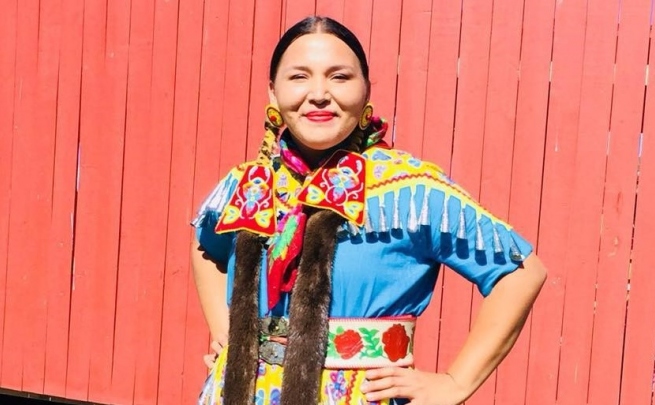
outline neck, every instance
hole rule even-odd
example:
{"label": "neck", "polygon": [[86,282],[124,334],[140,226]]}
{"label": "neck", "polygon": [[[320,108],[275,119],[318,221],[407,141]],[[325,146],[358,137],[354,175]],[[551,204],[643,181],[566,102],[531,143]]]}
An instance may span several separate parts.
{"label": "neck", "polygon": [[297,142],[296,145],[298,151],[303,159],[310,169],[315,169],[319,166],[321,162],[334,148],[326,150],[315,150],[307,147]]}

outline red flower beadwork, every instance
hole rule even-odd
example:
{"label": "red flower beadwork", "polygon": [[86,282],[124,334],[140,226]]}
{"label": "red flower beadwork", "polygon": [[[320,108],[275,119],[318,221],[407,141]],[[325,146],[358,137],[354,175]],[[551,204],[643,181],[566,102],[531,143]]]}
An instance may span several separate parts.
{"label": "red flower beadwork", "polygon": [[358,353],[363,349],[363,345],[361,337],[356,331],[350,329],[341,333],[334,338],[334,344],[336,350],[343,359],[350,359]]}
{"label": "red flower beadwork", "polygon": [[400,324],[395,324],[382,334],[382,340],[384,344],[384,351],[392,362],[398,361],[406,356],[410,339],[406,332],[405,328]]}

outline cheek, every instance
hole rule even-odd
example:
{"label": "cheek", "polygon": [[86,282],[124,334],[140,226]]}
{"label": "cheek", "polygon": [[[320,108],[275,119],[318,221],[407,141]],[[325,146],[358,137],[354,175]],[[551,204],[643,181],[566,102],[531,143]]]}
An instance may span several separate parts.
{"label": "cheek", "polygon": [[306,89],[302,86],[282,86],[276,90],[276,97],[278,105],[282,113],[287,113],[292,112],[297,110],[303,102],[305,98],[306,93]]}
{"label": "cheek", "polygon": [[339,105],[343,112],[358,118],[361,113],[366,102],[365,92],[363,92],[359,87],[355,88],[351,87],[347,88],[345,87],[336,89],[333,93],[334,98]]}

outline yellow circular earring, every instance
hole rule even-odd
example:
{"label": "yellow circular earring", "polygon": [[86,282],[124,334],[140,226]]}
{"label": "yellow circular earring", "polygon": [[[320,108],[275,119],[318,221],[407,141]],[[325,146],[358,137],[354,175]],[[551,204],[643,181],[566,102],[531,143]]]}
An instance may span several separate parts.
{"label": "yellow circular earring", "polygon": [[359,121],[359,127],[361,130],[365,130],[371,123],[372,118],[373,114],[373,107],[371,103],[367,103],[363,111]]}
{"label": "yellow circular earring", "polygon": [[282,127],[284,123],[283,119],[279,110],[274,105],[270,104],[266,107],[266,114],[267,122],[268,122],[275,127],[278,128]]}

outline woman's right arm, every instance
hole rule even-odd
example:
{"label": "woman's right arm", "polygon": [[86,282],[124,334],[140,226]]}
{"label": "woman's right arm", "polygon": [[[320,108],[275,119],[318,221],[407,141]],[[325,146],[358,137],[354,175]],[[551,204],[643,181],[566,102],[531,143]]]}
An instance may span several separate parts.
{"label": "woman's right arm", "polygon": [[195,237],[191,247],[191,259],[194,278],[199,297],[202,310],[210,331],[212,340],[217,342],[222,346],[227,345],[229,325],[229,312],[226,299],[227,283],[227,275],[224,266],[214,261],[199,244]]}

